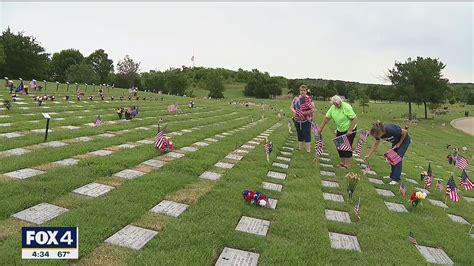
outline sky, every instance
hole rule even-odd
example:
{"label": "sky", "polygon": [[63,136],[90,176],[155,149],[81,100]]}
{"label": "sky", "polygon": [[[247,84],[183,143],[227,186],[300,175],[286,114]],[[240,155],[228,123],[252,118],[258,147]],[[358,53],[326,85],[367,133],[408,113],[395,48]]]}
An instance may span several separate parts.
{"label": "sky", "polygon": [[70,48],[78,49],[86,56],[97,49],[103,48],[116,63],[126,55],[140,62],[140,71],[160,70],[192,64],[190,58],[194,53],[196,66],[221,67],[236,70],[240,68],[249,70],[254,68],[290,78],[316,78],[335,79],[368,83],[389,83],[385,77],[396,61],[404,61],[409,57],[415,58],[419,56],[438,58],[447,65],[443,73],[452,82],[474,82],[474,3],[250,3],[246,2],[226,3],[97,3],[88,2],[76,3],[0,3],[0,25],[2,30],[9,27],[15,32],[22,31],[27,35],[34,35],[49,54]]}

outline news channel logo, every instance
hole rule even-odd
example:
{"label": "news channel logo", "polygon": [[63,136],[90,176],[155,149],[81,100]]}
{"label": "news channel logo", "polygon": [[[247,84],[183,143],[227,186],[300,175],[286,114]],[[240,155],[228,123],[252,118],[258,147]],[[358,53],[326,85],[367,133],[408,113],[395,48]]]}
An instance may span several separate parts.
{"label": "news channel logo", "polygon": [[79,257],[78,227],[22,227],[22,259],[78,259]]}

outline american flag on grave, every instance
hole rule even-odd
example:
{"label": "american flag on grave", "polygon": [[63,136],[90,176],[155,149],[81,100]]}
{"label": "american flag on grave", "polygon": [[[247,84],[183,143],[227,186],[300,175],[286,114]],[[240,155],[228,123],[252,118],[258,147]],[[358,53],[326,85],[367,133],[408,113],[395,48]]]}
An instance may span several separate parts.
{"label": "american flag on grave", "polygon": [[389,163],[391,165],[396,165],[402,161],[401,155],[400,157],[397,152],[396,153],[393,149],[389,149],[384,155],[387,163]]}
{"label": "american flag on grave", "polygon": [[459,197],[458,190],[454,181],[454,178],[451,176],[448,181],[446,191],[447,196],[454,202],[458,202],[459,201]]}
{"label": "american flag on grave", "polygon": [[356,146],[355,153],[359,156],[360,156],[362,152],[363,142],[361,138],[359,138],[359,139]]}
{"label": "american flag on grave", "polygon": [[425,177],[425,188],[428,190],[432,189],[431,188],[433,176],[432,175],[432,171],[431,164],[429,164],[426,176]]}
{"label": "american flag on grave", "polygon": [[167,107],[167,111],[170,112],[177,112],[177,105],[175,104],[171,104],[173,105],[170,105]]}
{"label": "american flag on grave", "polygon": [[359,198],[353,210],[355,215],[356,215],[356,218],[357,216],[359,220],[360,218],[360,198]]}
{"label": "american flag on grave", "polygon": [[99,114],[96,118],[95,123],[95,127],[97,127],[101,126],[102,122],[100,115]]}
{"label": "american flag on grave", "polygon": [[404,196],[406,195],[406,190],[407,192],[406,186],[402,183],[400,183],[400,187],[399,189],[401,194]]}
{"label": "american flag on grave", "polygon": [[267,142],[264,146],[266,154],[271,154],[271,153],[273,150],[273,146],[272,142]]}
{"label": "american flag on grave", "polygon": [[464,170],[469,164],[469,162],[463,157],[459,155],[455,155],[454,159],[455,163],[455,166],[462,170]]}
{"label": "american flag on grave", "polygon": [[437,190],[441,192],[442,190],[443,192],[444,187],[442,181],[441,180],[437,180]]}
{"label": "american flag on grave", "polygon": [[335,147],[336,145],[337,150],[342,151],[352,151],[352,147],[346,134],[344,134],[334,139]]}
{"label": "american flag on grave", "polygon": [[166,128],[162,129],[164,130],[159,131],[157,135],[156,136],[154,146],[155,144],[155,148],[160,149],[162,148],[165,143],[166,139]]}
{"label": "american flag on grave", "polygon": [[367,141],[368,135],[369,137],[369,131],[367,130],[365,130],[361,132],[359,136],[359,139],[362,140],[363,143],[366,143]]}
{"label": "american flag on grave", "polygon": [[460,182],[461,186],[463,186],[466,190],[470,190],[474,188],[474,184],[473,183],[468,176],[465,170],[464,169],[461,175],[461,179]]}
{"label": "american flag on grave", "polygon": [[318,157],[316,156],[321,156],[323,154],[324,150],[324,143],[322,139],[322,137],[320,137],[316,140],[315,151],[315,156]]}

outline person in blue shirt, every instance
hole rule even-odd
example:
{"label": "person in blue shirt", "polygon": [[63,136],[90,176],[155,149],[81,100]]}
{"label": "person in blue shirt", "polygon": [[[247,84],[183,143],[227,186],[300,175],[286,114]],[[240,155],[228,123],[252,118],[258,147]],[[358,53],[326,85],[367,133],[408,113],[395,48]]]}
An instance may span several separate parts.
{"label": "person in blue shirt", "polygon": [[[373,143],[371,148],[365,157],[365,161],[368,162],[371,157],[376,151],[381,139],[388,142],[392,143],[392,148],[399,156],[403,158],[411,142],[411,139],[406,129],[403,129],[396,125],[390,124],[384,125],[383,122],[377,121],[373,126],[370,131],[370,135],[375,138],[376,141]],[[391,166],[391,171],[390,176],[391,180],[390,184],[394,185],[400,182],[402,170],[402,160],[397,164]]]}

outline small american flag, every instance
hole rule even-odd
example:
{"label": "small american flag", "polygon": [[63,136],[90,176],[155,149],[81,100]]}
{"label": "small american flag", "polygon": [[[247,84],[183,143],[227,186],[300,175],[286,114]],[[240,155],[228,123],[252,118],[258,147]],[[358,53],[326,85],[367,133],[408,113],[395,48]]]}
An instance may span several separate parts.
{"label": "small american flag", "polygon": [[365,130],[360,133],[360,137],[359,137],[362,142],[365,143],[367,142],[367,139],[369,135],[369,131],[367,130]]}
{"label": "small american flag", "polygon": [[362,171],[364,175],[367,175],[370,171],[371,173],[371,169],[370,165],[367,164],[366,166]]}
{"label": "small american flag", "polygon": [[469,164],[469,162],[463,157],[459,155],[456,155],[454,159],[455,161],[455,166],[462,170],[464,170]]}
{"label": "small american flag", "polygon": [[459,197],[458,192],[456,185],[454,181],[454,178],[451,176],[447,184],[446,193],[453,202],[457,202],[459,201]]}
{"label": "small american flag", "polygon": [[320,138],[316,140],[315,153],[316,156],[321,156],[323,154],[324,150],[324,143],[322,139],[323,138]]}
{"label": "small american flag", "polygon": [[265,151],[268,155],[272,153],[271,152],[273,151],[273,146],[272,142],[268,142],[264,145]]}
{"label": "small american flag", "polygon": [[389,163],[391,165],[396,165],[402,161],[401,155],[400,157],[397,152],[396,153],[393,149],[389,149],[384,155],[387,163]]}
{"label": "small american flag", "polygon": [[96,118],[95,123],[95,127],[97,127],[101,126],[102,122],[101,117],[100,119],[100,115],[99,114]]}
{"label": "small american flag", "polygon": [[337,150],[344,151],[352,151],[352,147],[346,134],[340,136],[335,139],[334,140],[335,145],[337,149]]}
{"label": "small american flag", "polygon": [[168,112],[176,112],[177,110],[177,106],[174,104],[170,105],[169,105],[167,109]]}
{"label": "small american flag", "polygon": [[461,175],[461,178],[460,183],[466,190],[470,190],[474,188],[474,184],[472,182],[469,178],[465,170],[464,169]]}
{"label": "small american flag", "polygon": [[400,187],[399,189],[401,194],[404,196],[406,195],[406,190],[407,192],[406,186],[402,183],[400,183]]}
{"label": "small american flag", "polygon": [[155,148],[160,149],[162,148],[165,142],[166,134],[166,128],[158,132],[155,139]]}
{"label": "small american flag", "polygon": [[362,152],[362,148],[363,142],[361,138],[359,138],[359,139],[356,146],[355,153],[359,156],[360,156]]}
{"label": "small american flag", "polygon": [[429,190],[431,189],[432,181],[432,171],[431,164],[429,164],[429,165],[426,176],[425,177],[425,187],[428,191]]}
{"label": "small american flag", "polygon": [[359,198],[353,210],[354,212],[354,213],[359,220],[360,218],[360,198]]}
{"label": "small american flag", "polygon": [[408,238],[409,242],[415,245],[416,245],[418,244],[416,240],[415,236],[413,232],[410,232]]}
{"label": "small american flag", "polygon": [[437,180],[437,190],[441,192],[442,190],[443,192],[444,187],[441,180]]}

